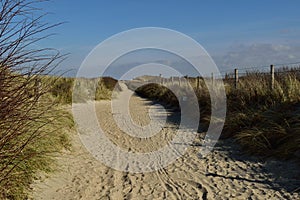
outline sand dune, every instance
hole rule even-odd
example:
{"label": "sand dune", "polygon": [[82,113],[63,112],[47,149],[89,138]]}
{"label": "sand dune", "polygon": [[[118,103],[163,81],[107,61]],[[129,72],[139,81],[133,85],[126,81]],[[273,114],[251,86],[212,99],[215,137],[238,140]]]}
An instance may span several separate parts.
{"label": "sand dune", "polygon": [[[184,155],[168,166],[153,172],[143,173],[131,173],[118,171],[108,167],[93,158],[81,143],[78,134],[71,133],[73,145],[73,149],[58,156],[59,168],[57,172],[35,182],[32,186],[33,190],[32,199],[55,199],[59,200],[84,199],[90,200],[95,199],[300,199],[300,194],[298,189],[300,182],[300,173],[297,165],[292,161],[279,161],[270,159],[266,160],[243,155],[232,140],[225,140],[218,143],[213,152],[204,158],[199,158],[199,147],[202,141],[203,134],[198,134],[197,139],[190,146]],[[136,152],[150,151],[160,148],[171,140],[177,127],[175,123],[179,113],[171,113],[170,120],[159,134],[145,140],[134,138],[124,134],[114,122],[109,101],[100,101],[96,105],[99,121],[111,141],[127,151]],[[149,123],[148,109],[152,102],[133,95],[130,102],[130,109],[133,119],[137,124],[144,125]]]}

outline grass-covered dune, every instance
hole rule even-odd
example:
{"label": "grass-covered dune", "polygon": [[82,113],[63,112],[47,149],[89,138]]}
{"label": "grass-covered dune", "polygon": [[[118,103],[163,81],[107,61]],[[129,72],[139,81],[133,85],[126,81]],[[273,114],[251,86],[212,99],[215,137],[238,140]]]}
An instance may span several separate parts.
{"label": "grass-covered dune", "polygon": [[[0,199],[26,199],[29,189],[31,183],[36,179],[39,172],[44,172],[48,173],[55,170],[55,155],[65,149],[69,149],[71,144],[69,137],[70,133],[74,128],[74,123],[71,115],[66,108],[72,101],[72,97],[73,87],[75,79],[48,75],[24,75],[17,73],[8,73],[3,74],[0,83],[1,90],[0,91],[1,106],[0,119]],[[97,85],[94,100],[111,99],[112,92],[118,81],[109,77],[94,79],[81,79],[81,82],[85,82],[88,86]]]}
{"label": "grass-covered dune", "polygon": [[111,99],[112,93],[115,87],[119,89],[117,82],[118,81],[113,78],[109,77],[93,78],[90,79],[86,78],[79,78],[75,82],[75,78],[69,77],[60,77],[48,76],[41,79],[45,82],[52,82],[52,85],[50,90],[49,93],[54,100],[60,103],[64,104],[68,104],[72,103],[72,98],[74,86],[75,83],[79,84],[77,83],[83,84],[87,91],[82,93],[81,95],[89,95],[89,91],[92,87],[96,86],[96,90],[95,95],[91,98],[95,100],[98,100]]}
{"label": "grass-covered dune", "polygon": [[40,76],[31,74],[25,75],[7,70],[1,74],[0,89],[1,108],[0,115],[0,199],[25,199],[28,190],[31,182],[36,178],[36,174],[41,171],[49,172],[53,170],[54,154],[70,146],[69,139],[67,133],[69,129],[73,127],[73,121],[69,113],[65,111],[62,107],[56,104],[49,97],[49,90],[52,85],[51,82],[40,82]]}
{"label": "grass-covered dune", "polygon": [[[290,72],[277,71],[275,78],[274,90],[270,90],[270,76],[263,73],[254,72],[240,78],[237,89],[234,85],[233,79],[228,78],[224,79],[225,87],[227,98],[227,114],[224,128],[222,133],[221,138],[234,138],[241,146],[246,151],[252,154],[267,156],[274,156],[284,158],[289,158],[299,156],[300,146],[300,77],[299,70],[295,70]],[[207,128],[211,117],[211,108],[210,95],[202,77],[197,87],[197,78],[189,78],[188,80],[194,89],[198,99],[201,114],[200,125],[204,132]],[[158,84],[148,84],[137,89],[136,93],[145,97],[158,100],[168,105],[178,107],[178,101],[175,96],[170,90],[163,86]]]}

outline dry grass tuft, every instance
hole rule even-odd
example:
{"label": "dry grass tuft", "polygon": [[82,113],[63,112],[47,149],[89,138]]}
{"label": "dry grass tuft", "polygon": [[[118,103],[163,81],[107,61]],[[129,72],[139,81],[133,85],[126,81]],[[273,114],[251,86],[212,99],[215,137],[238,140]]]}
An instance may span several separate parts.
{"label": "dry grass tuft", "polygon": [[[295,68],[286,73],[286,69],[276,71],[274,90],[270,90],[270,78],[268,74],[256,72],[248,72],[246,76],[240,78],[238,88],[234,88],[233,80],[228,78],[224,80],[227,98],[227,114],[225,123],[221,138],[233,138],[249,153],[267,156],[276,156],[282,158],[288,158],[293,157],[294,153],[300,151],[300,77],[298,68]],[[207,129],[211,118],[211,108],[210,95],[206,86],[203,78],[200,78],[199,89],[196,89],[197,85],[196,78],[189,78],[190,83],[196,92],[199,104],[201,120],[200,118],[201,129]],[[150,84],[142,87],[137,90],[138,94],[170,104],[173,106],[178,106],[178,101],[171,95],[169,90],[156,84]]]}

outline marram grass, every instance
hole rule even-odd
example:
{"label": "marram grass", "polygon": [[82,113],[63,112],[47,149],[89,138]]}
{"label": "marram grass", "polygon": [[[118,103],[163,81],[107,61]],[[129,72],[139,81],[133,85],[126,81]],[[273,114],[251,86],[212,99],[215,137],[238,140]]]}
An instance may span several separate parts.
{"label": "marram grass", "polygon": [[[267,74],[255,72],[256,73],[249,73],[245,76],[240,78],[237,89],[235,88],[232,80],[228,79],[224,80],[227,99],[227,114],[225,123],[221,138],[232,138],[236,140],[246,152],[253,154],[265,156],[274,156],[282,158],[289,158],[294,157],[295,153],[300,151],[300,78],[298,70],[292,73],[277,73],[275,77],[274,89],[270,90],[270,78]],[[198,99],[200,111],[200,126],[204,130],[208,128],[211,116],[210,110],[211,106],[210,97],[208,90],[202,78],[201,78],[197,89],[197,82],[195,78],[189,78],[190,83],[196,92]],[[177,101],[171,91],[164,87],[157,84],[149,84],[138,88],[137,93],[146,97],[158,100],[173,106],[179,106]]]}

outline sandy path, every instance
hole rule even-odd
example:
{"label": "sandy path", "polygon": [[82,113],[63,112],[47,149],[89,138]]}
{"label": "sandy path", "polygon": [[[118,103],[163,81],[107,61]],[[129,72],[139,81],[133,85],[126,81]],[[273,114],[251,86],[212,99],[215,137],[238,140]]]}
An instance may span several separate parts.
{"label": "sandy path", "polygon": [[[96,199],[300,199],[298,191],[300,174],[298,167],[293,161],[285,162],[270,160],[261,160],[240,154],[236,146],[229,140],[220,142],[212,153],[205,158],[199,158],[198,154],[201,143],[201,135],[183,156],[167,167],[151,173],[130,173],[117,171],[105,166],[91,156],[84,147],[76,133],[72,133],[73,150],[58,156],[59,171],[33,184],[33,199],[53,199],[62,200],[85,199],[89,200]],[[125,149],[134,152],[138,151],[143,152],[154,150],[160,148],[170,140],[177,126],[171,122],[166,125],[161,133],[147,139],[136,139],[124,134],[114,122],[109,101],[97,102],[97,113],[101,124],[111,141]],[[135,123],[142,125],[149,123],[149,118],[147,112],[151,102],[134,95],[130,102],[130,110]],[[179,113],[170,115],[171,121],[176,121]]]}

